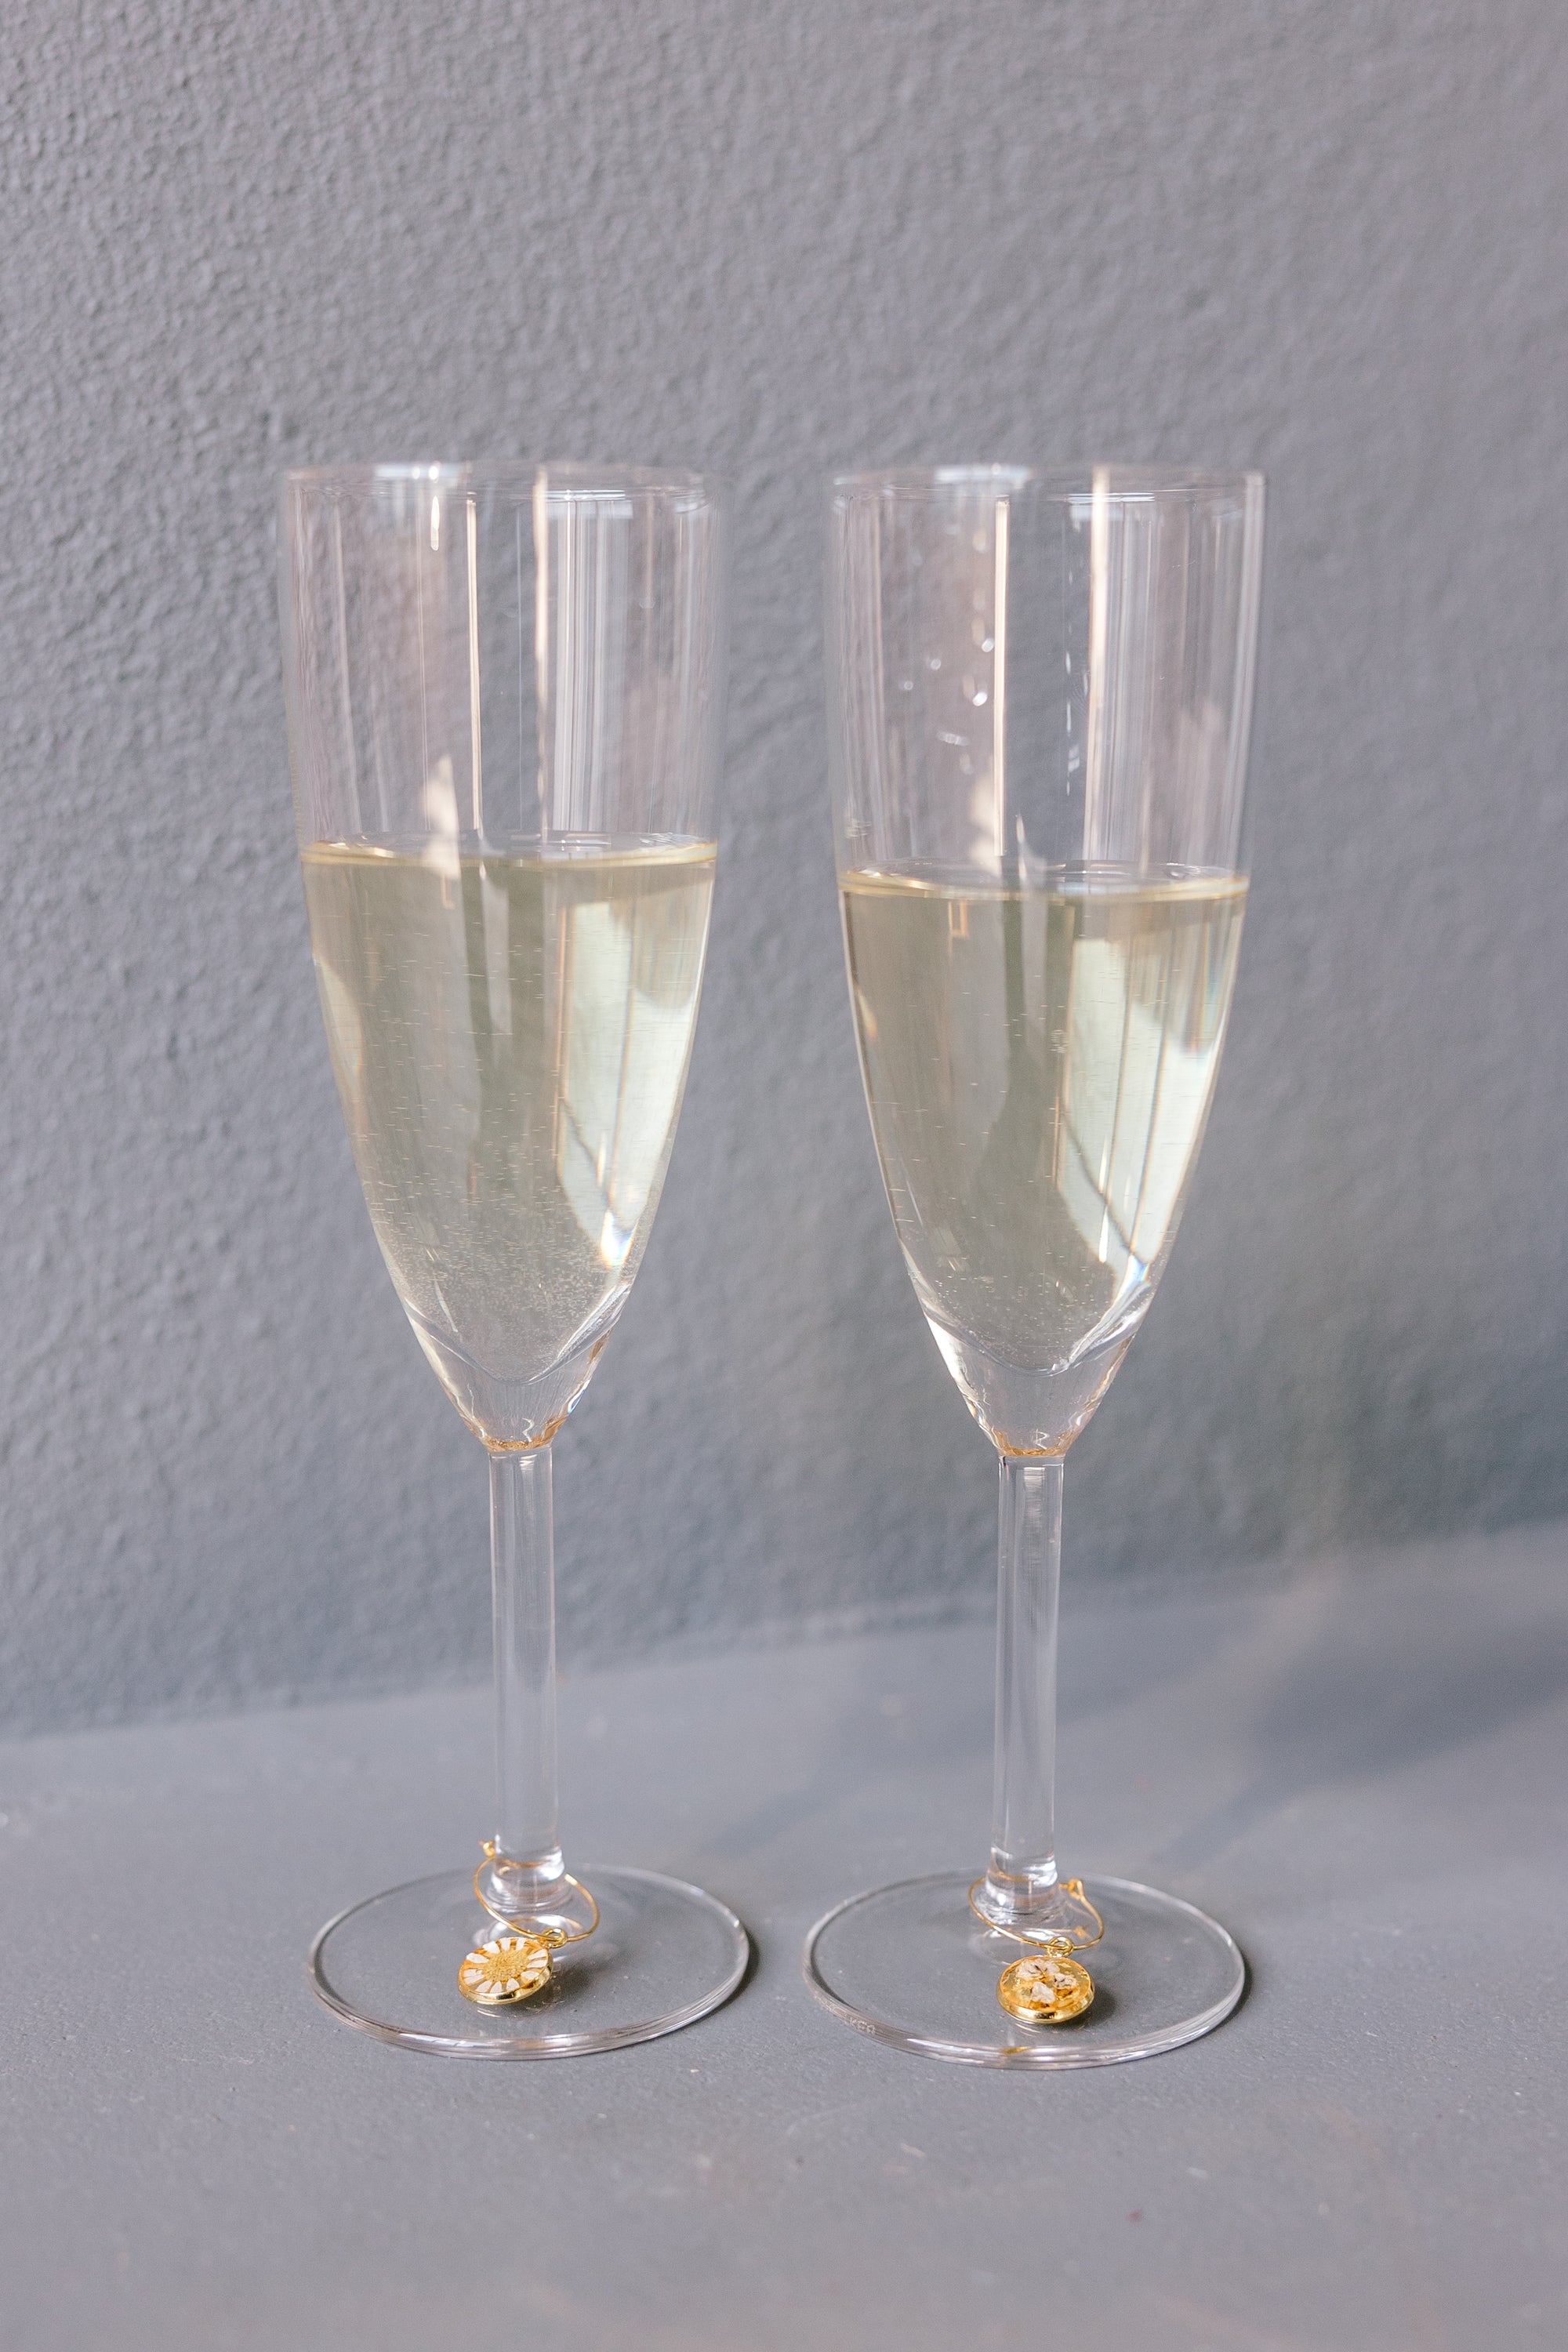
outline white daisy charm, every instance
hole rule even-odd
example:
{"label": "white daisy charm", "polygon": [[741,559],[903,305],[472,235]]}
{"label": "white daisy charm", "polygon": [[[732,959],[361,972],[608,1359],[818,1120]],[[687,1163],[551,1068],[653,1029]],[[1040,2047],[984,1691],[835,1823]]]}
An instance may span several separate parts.
{"label": "white daisy charm", "polygon": [[458,1973],[458,1989],[467,1999],[484,2005],[513,2003],[526,2000],[542,1989],[551,1978],[550,1945],[540,1936],[506,1934],[483,1943],[467,1956]]}

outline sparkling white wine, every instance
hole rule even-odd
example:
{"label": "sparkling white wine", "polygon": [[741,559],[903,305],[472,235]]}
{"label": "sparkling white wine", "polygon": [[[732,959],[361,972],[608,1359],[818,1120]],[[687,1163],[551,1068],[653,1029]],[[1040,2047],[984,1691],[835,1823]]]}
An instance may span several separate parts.
{"label": "sparkling white wine", "polygon": [[1235,877],[1199,877],[1134,882],[1096,872],[1054,887],[986,888],[872,873],[845,877],[842,896],[849,971],[867,1093],[892,1213],[919,1298],[956,1381],[982,1423],[1007,1450],[1061,1452],[1092,1412],[1146,1308],[1174,1233],[1208,1112],[1233,984],[1247,887]]}
{"label": "sparkling white wine", "polygon": [[460,1412],[491,1444],[538,1443],[581,1392],[640,1262],[666,1171],[686,1077],[702,973],[714,867],[711,844],[588,849],[528,856],[465,855],[438,839],[414,850],[357,843],[312,845],[301,860],[321,998],[351,1144],[378,1241],[414,1329]]}

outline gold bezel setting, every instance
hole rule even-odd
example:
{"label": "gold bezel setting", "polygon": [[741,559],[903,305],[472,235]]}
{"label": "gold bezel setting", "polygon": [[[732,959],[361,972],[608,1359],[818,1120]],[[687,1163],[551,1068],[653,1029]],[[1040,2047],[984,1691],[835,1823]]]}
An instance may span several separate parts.
{"label": "gold bezel setting", "polygon": [[532,1934],[497,1936],[468,1952],[458,1973],[458,1989],[468,1999],[485,2006],[512,2004],[531,1998],[548,1985],[551,1976],[551,1947],[544,1937]]}
{"label": "gold bezel setting", "polygon": [[1070,1948],[1064,1942],[1059,1949],[1043,1949],[1022,1957],[1004,1969],[997,1987],[997,1999],[1005,2011],[1024,2021],[1037,2024],[1066,2024],[1085,2012],[1094,2001],[1095,1989],[1089,1970],[1072,1957]]}

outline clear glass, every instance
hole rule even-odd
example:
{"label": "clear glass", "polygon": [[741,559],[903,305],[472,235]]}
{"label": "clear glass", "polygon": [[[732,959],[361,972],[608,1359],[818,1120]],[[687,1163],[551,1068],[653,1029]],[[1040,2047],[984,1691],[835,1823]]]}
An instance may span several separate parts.
{"label": "clear glass", "polygon": [[1000,1969],[1053,1933],[1083,1944],[1093,1925],[1057,1867],[1054,1817],[1056,1650],[1064,1456],[1104,1395],[1150,1306],[1174,1239],[1208,1116],[1226,1025],[1247,894],[1242,819],[1261,576],[1262,478],[1101,465],[1062,473],[997,465],[847,477],[833,484],[829,507],[828,656],[833,803],[848,977],[866,1093],[892,1215],[917,1297],[958,1389],[998,1453],[1000,1489],[994,1796],[989,1862],[969,1875],[911,1881],[851,1900],[818,1924],[805,1948],[806,1979],[828,2007],[861,2030],[924,2053],[991,2065],[1107,2063],[1180,2044],[1218,2023],[1241,1995],[1244,1964],[1227,1933],[1186,1904],[1121,1880],[1084,1882],[1105,1928],[1090,1953],[1094,2003],[1068,2025],[1021,2022],[997,1998]]}
{"label": "clear glass", "polygon": [[[728,1998],[747,1964],[746,1933],[723,1905],[679,1881],[591,1864],[569,1874],[558,1828],[551,1450],[622,1312],[646,1247],[673,1143],[698,1010],[712,888],[723,692],[727,511],[722,488],[700,478],[614,467],[509,463],[331,467],[283,478],[279,544],[283,665],[301,865],[328,1045],[358,1173],[384,1258],[420,1345],[452,1403],[490,1454],[497,1794],[491,1834],[465,1868],[371,1898],[323,1928],[310,1958],[314,1990],[356,2027],[412,2048],[486,2058],[554,2056],[642,2041],[691,2021]],[[475,2002],[458,1988],[464,1956],[510,1927],[557,1939],[547,1986],[525,2001]]]}

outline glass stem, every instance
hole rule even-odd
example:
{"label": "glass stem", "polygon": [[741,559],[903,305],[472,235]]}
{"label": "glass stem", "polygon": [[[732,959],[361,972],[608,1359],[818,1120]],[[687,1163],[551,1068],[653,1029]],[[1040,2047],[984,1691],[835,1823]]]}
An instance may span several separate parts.
{"label": "glass stem", "polygon": [[489,1459],[493,1599],[497,1819],[494,1861],[487,1875],[489,1891],[497,1906],[519,1917],[555,1907],[564,1874],[558,1824],[552,1472],[552,1448],[546,1444],[524,1450],[491,1453]]}
{"label": "glass stem", "polygon": [[1064,1465],[1060,1457],[1000,1456],[998,1598],[994,1812],[990,1866],[975,1901],[990,1918],[1004,1923],[1047,1919],[1059,1905],[1054,1843],[1054,1798],[1058,1615]]}

